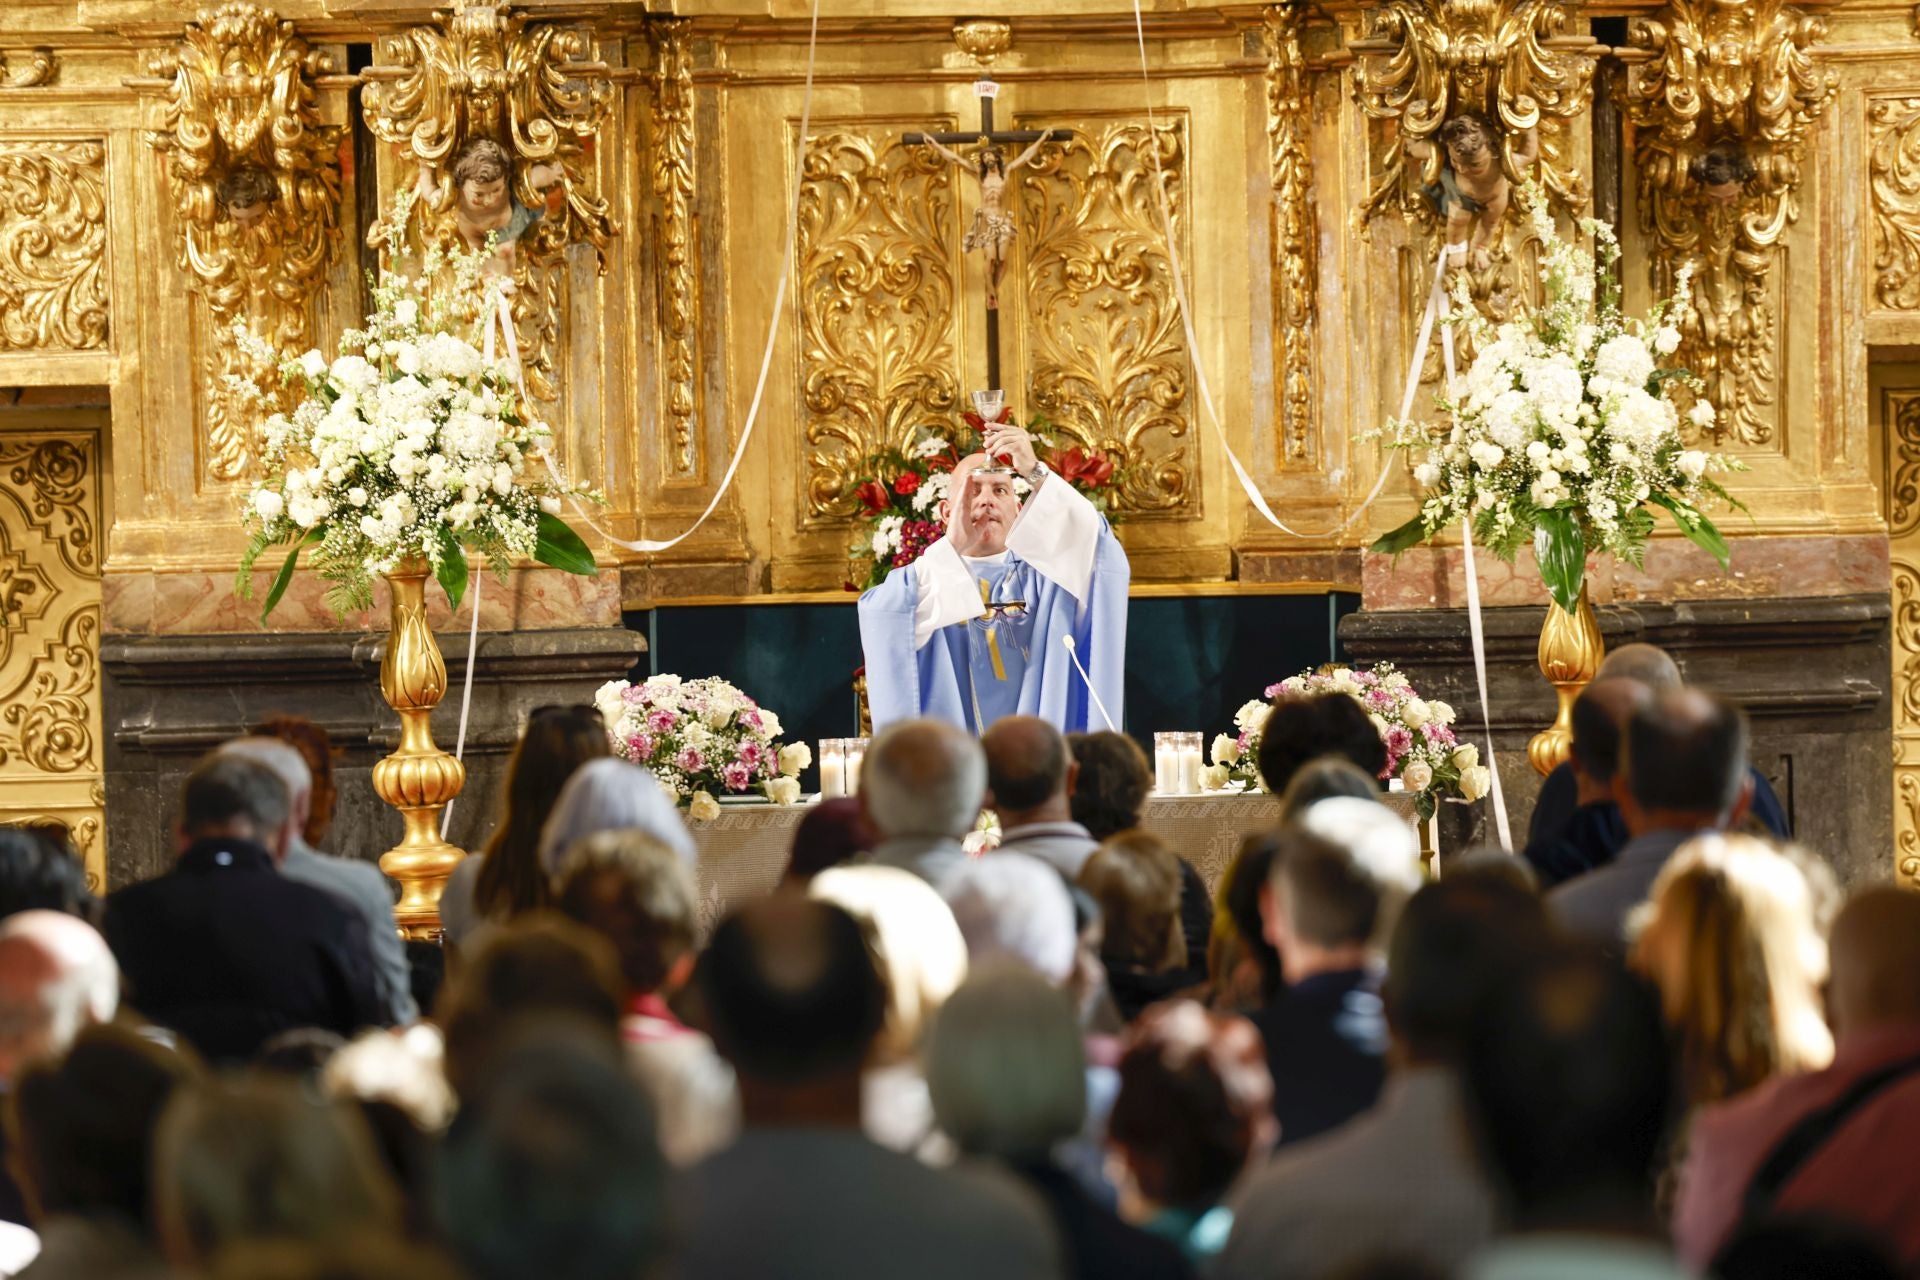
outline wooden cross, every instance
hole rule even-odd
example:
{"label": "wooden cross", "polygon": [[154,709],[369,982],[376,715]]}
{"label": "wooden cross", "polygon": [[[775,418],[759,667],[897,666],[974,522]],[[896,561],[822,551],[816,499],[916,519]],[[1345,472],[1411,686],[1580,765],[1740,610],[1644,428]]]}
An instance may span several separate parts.
{"label": "wooden cross", "polygon": [[[977,132],[904,133],[902,140],[908,146],[932,144],[950,159],[961,159],[946,149],[948,144],[976,147],[973,171],[982,188],[982,210],[976,217],[976,235],[982,218],[992,211],[1011,218],[998,202],[1005,198],[1004,188],[1013,168],[1019,167],[1020,159],[1009,165],[998,147],[1011,144],[1036,144],[1047,141],[1070,141],[1075,134],[1066,129],[996,131],[994,124],[994,98],[999,86],[988,78],[974,84],[980,107],[980,126]],[[1004,264],[1004,247],[986,243],[989,283],[985,321],[988,389],[1000,389],[1001,370],[997,294],[999,273]],[[1002,171],[997,175],[1000,185],[997,191],[988,187],[989,156],[999,156]]]}

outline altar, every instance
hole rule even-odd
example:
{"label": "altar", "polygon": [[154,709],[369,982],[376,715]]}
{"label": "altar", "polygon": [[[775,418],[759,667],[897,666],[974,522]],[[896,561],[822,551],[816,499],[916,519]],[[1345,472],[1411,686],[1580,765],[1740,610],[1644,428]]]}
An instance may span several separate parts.
{"label": "altar", "polygon": [[[698,876],[704,919],[714,920],[730,907],[768,893],[778,884],[787,863],[794,830],[812,805],[739,804],[723,806],[719,817],[692,825],[699,852]],[[1143,827],[1195,866],[1213,893],[1244,838],[1279,826],[1280,798],[1268,793],[1220,793],[1185,796],[1149,797]],[[1417,822],[1412,795],[1396,791],[1380,798],[1412,825]]]}

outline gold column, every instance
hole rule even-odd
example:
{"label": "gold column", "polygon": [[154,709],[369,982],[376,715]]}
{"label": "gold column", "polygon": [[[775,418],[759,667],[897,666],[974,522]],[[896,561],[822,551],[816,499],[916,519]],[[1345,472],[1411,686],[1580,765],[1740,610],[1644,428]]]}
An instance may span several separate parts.
{"label": "gold column", "polygon": [[1527,745],[1528,760],[1543,777],[1568,758],[1571,739],[1571,712],[1574,701],[1595,676],[1604,652],[1604,644],[1588,594],[1584,581],[1576,610],[1571,614],[1550,600],[1537,651],[1538,662],[1543,675],[1554,686],[1559,703],[1554,724],[1534,736]]}

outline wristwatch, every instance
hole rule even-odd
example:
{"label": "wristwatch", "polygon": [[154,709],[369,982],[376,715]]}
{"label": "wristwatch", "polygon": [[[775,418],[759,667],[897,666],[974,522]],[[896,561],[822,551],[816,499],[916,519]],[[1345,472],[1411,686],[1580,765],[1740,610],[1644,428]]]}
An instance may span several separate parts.
{"label": "wristwatch", "polygon": [[1052,472],[1044,460],[1037,460],[1035,466],[1024,477],[1030,485],[1037,487]]}

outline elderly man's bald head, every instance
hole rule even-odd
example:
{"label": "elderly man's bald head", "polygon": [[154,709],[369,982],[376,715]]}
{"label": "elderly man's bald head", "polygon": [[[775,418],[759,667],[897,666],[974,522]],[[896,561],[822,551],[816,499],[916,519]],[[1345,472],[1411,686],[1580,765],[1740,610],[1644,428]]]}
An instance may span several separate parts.
{"label": "elderly man's bald head", "polygon": [[1027,813],[1055,802],[1066,816],[1073,764],[1064,735],[1051,723],[1034,716],[1010,716],[995,722],[980,739],[987,766],[987,784],[992,805],[1004,813]]}
{"label": "elderly man's bald head", "polygon": [[10,1080],[22,1066],[34,1059],[63,1053],[83,1027],[112,1019],[118,1008],[119,971],[105,940],[86,922],[62,913],[36,910],[19,913],[0,923],[0,1080]]}
{"label": "elderly man's bald head", "polygon": [[874,738],[865,756],[860,781],[860,797],[870,823],[883,840],[915,836],[961,839],[972,829],[984,799],[986,767],[979,744],[959,728],[946,722],[930,719],[912,719],[891,725]]}
{"label": "elderly man's bald head", "polygon": [[1606,654],[1596,673],[1595,681],[1622,678],[1635,680],[1657,693],[1682,687],[1683,681],[1676,663],[1666,651],[1654,645],[1643,643],[1630,643],[1619,647]]}
{"label": "elderly man's bald head", "polygon": [[1652,700],[1652,691],[1639,680],[1621,677],[1594,680],[1576,699],[1572,712],[1572,734],[1571,753],[1575,766],[1597,784],[1610,783],[1619,767],[1624,728],[1633,714]]}
{"label": "elderly man's bald head", "polygon": [[1893,887],[1876,887],[1853,896],[1835,919],[1830,941],[1830,1001],[1837,1034],[1843,1037],[1884,1025],[1920,1026],[1920,932],[1920,893]]}

